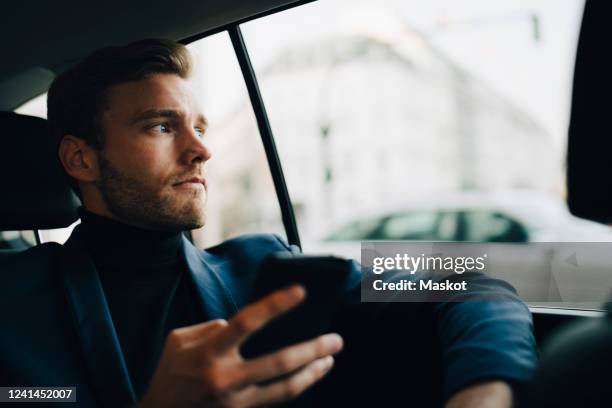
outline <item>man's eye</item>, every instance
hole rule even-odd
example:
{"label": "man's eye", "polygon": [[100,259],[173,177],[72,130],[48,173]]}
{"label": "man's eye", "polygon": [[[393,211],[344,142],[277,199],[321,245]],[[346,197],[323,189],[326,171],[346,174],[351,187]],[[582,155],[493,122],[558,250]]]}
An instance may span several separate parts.
{"label": "man's eye", "polygon": [[204,137],[205,131],[203,129],[199,128],[195,128],[195,131],[199,138],[200,136],[200,138]]}
{"label": "man's eye", "polygon": [[161,133],[169,133],[170,131],[170,126],[166,124],[159,124],[152,126],[150,129],[158,131]]}

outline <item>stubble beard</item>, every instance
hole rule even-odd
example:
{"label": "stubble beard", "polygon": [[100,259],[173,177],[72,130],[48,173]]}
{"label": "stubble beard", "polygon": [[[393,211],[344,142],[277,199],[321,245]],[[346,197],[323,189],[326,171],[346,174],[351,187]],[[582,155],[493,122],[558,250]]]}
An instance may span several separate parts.
{"label": "stubble beard", "polygon": [[180,201],[175,194],[163,194],[136,178],[129,176],[117,169],[100,153],[98,158],[101,179],[96,183],[110,212],[120,220],[129,224],[141,226],[153,230],[179,232],[199,228],[205,225],[205,210],[206,196],[202,197],[205,192],[195,190],[183,194],[194,194],[191,200]]}

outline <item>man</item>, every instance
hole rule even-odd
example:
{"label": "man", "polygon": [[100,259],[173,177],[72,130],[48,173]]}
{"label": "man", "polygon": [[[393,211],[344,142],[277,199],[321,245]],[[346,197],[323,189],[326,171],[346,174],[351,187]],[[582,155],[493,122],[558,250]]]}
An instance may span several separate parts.
{"label": "man", "polygon": [[[82,200],[81,222],[59,254],[58,281],[48,281],[48,274],[39,273],[41,283],[34,288],[17,290],[15,296],[33,312],[27,315],[47,341],[27,342],[33,323],[12,321],[8,323],[27,352],[16,355],[0,350],[2,380],[11,385],[76,385],[80,405],[124,406],[135,403],[140,407],[225,406],[239,407],[268,405],[292,400],[310,389],[309,398],[324,404],[351,402],[403,401],[420,405],[446,403],[448,407],[511,406],[511,386],[525,381],[533,371],[535,356],[530,314],[512,290],[502,285],[496,288],[509,301],[390,305],[361,311],[359,303],[359,273],[356,268],[346,288],[347,318],[337,326],[345,338],[333,333],[278,350],[265,356],[247,360],[240,355],[240,346],[257,330],[303,301],[306,294],[299,285],[277,292],[251,304],[251,290],[260,260],[270,253],[293,250],[272,235],[240,237],[203,252],[193,247],[180,233],[205,225],[207,184],[203,169],[212,155],[205,141],[207,124],[188,81],[191,65],[187,49],[169,41],[146,40],[125,46],[99,50],[57,78],[48,93],[48,121],[58,146],[59,159]],[[312,387],[331,371],[336,356],[340,360],[335,371],[319,387]],[[387,369],[402,363],[401,376]]]}

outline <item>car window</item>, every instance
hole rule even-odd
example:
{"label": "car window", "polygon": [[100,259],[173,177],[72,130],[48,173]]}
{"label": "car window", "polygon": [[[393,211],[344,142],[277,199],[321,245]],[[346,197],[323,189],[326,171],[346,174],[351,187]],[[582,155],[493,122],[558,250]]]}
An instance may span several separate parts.
{"label": "car window", "polygon": [[398,240],[410,239],[419,240],[439,240],[438,227],[445,216],[446,215],[440,212],[421,211],[411,212],[412,213],[395,214],[387,218],[382,226],[375,236],[366,237],[366,239],[375,239]]}
{"label": "car window", "polygon": [[508,216],[501,213],[483,210],[481,211],[461,211],[460,216],[462,220],[463,232],[463,240],[477,242],[527,242],[529,238],[527,227]]}
{"label": "car window", "polygon": [[[467,213],[458,213],[430,232],[458,241],[476,241],[516,248],[516,244],[530,239],[528,224],[546,225],[547,231],[540,230],[533,238],[571,241],[585,236],[581,227],[566,231],[572,220],[566,204],[565,158],[575,56],[584,1],[526,0],[431,0],[327,0],[308,4],[241,25],[268,114],[292,200],[300,209],[296,216],[305,252],[332,253],[360,259],[361,253],[359,241],[331,242],[320,239],[334,233],[338,218],[356,226],[365,219],[409,212],[416,207],[428,209],[433,215],[449,208],[460,208]],[[396,238],[417,239],[427,235],[404,220],[391,221],[388,229]],[[519,223],[504,217],[506,205],[527,218]],[[528,282],[514,272],[504,277],[518,287],[528,287]],[[404,231],[403,223],[413,231]]]}
{"label": "car window", "polygon": [[[251,107],[243,78],[227,33],[223,32],[197,41],[187,45],[195,58],[195,70],[192,82],[209,124],[207,135],[213,158],[206,165],[209,184],[206,224],[204,228],[192,232],[194,242],[201,247],[211,246],[238,235],[248,233],[273,233],[285,237],[280,210],[254,114]],[[17,109],[18,113],[46,117],[46,95],[40,95]],[[69,228],[42,232],[43,241],[52,241],[64,242],[74,225]]]}
{"label": "car window", "polygon": [[21,250],[29,248],[35,244],[35,243],[26,238],[20,231],[0,231],[0,250],[6,250],[4,249],[13,250]]}
{"label": "car window", "polygon": [[394,214],[378,218],[355,221],[341,227],[327,238],[327,241],[351,241],[374,240],[414,240],[437,241],[450,241],[457,240],[457,215],[450,211],[416,211]]}
{"label": "car window", "polygon": [[[500,209],[487,195],[500,192],[519,195],[546,196],[565,206],[564,162],[575,51],[584,1],[522,0],[461,0],[457,1],[377,0],[329,0],[311,3],[241,25],[273,129],[292,201],[300,208],[297,220],[305,251],[321,249],[319,238],[330,235],[339,216],[357,224],[362,214],[387,215],[390,207],[400,212],[425,203],[432,212],[451,206],[485,208],[492,214]],[[514,227],[496,216],[479,216],[478,226],[471,226],[467,237],[454,239],[498,240],[495,230]],[[477,191],[482,198],[472,202],[466,197]],[[564,225],[564,215],[549,225]],[[343,255],[359,254],[353,250]]]}
{"label": "car window", "polygon": [[371,235],[376,230],[380,227],[382,220],[378,218],[373,219],[369,219],[356,221],[342,227],[337,231],[334,232],[325,239],[328,241],[357,241],[365,239]]}

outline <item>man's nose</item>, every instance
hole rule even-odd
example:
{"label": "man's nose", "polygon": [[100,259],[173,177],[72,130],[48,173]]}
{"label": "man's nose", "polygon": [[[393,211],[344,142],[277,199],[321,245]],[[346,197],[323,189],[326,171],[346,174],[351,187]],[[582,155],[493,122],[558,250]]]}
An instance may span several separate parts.
{"label": "man's nose", "polygon": [[184,142],[182,155],[182,159],[188,166],[196,162],[205,162],[211,158],[211,151],[209,146],[202,138],[194,128],[190,130],[187,130],[183,136]]}

